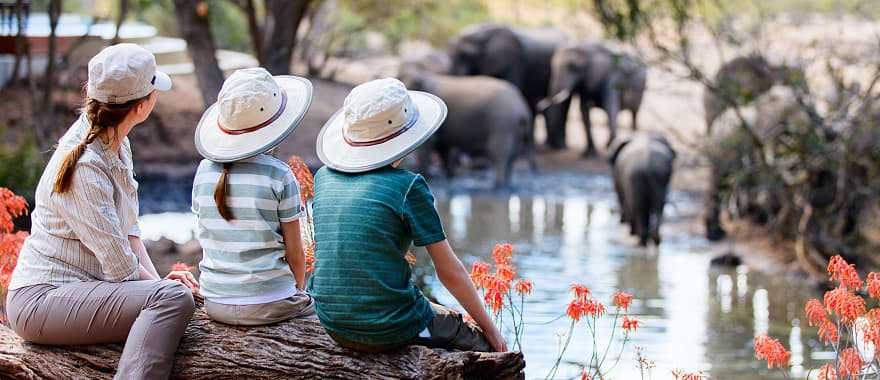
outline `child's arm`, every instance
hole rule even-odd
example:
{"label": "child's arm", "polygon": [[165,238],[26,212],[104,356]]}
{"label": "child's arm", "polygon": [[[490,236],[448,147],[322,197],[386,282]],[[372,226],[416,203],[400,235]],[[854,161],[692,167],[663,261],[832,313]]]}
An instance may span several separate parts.
{"label": "child's arm", "polygon": [[502,352],[507,351],[506,342],[488,315],[478,294],[465,268],[453,251],[446,239],[426,246],[427,250],[431,257],[440,281],[450,292],[463,307],[468,314],[474,319],[482,330],[489,342],[496,351]]}
{"label": "child's arm", "polygon": [[302,244],[300,232],[300,223],[298,219],[290,222],[282,222],[281,227],[285,245],[285,256],[289,266],[295,277],[296,285],[298,289],[304,289],[305,273],[305,255],[302,248]]}

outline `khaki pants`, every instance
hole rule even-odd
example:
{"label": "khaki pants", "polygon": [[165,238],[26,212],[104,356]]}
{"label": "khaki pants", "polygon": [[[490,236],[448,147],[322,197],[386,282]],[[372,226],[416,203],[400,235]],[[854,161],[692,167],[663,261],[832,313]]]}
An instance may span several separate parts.
{"label": "khaki pants", "polygon": [[102,282],[75,282],[56,287],[52,285],[33,285],[10,291],[7,298],[7,315],[12,329],[25,340],[36,343],[54,345],[81,345],[125,342],[115,379],[165,379],[169,377],[173,364],[176,349],[195,308],[193,297],[189,289],[177,282],[168,280],[148,280],[116,283]]}
{"label": "khaki pants", "polygon": [[441,305],[430,303],[435,316],[427,327],[431,337],[417,337],[404,343],[392,345],[368,345],[350,341],[328,331],[328,333],[340,346],[364,352],[381,352],[411,344],[422,345],[434,348],[452,349],[466,351],[493,352],[494,350],[488,342],[480,328],[473,324],[465,322],[461,314],[457,311]]}
{"label": "khaki pants", "polygon": [[215,303],[205,300],[205,311],[212,320],[230,325],[251,326],[271,324],[294,318],[314,316],[314,303],[310,295],[304,292],[300,292],[288,298],[264,304],[240,305],[232,305]]}

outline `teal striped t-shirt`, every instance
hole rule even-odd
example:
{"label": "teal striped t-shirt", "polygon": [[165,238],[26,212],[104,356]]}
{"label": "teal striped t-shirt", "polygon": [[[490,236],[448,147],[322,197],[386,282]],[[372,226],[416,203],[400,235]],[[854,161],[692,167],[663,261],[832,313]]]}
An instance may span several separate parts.
{"label": "teal striped t-shirt", "polygon": [[227,221],[220,215],[213,197],[215,188],[223,169],[222,164],[204,160],[200,163],[194,181],[192,195],[192,211],[198,215],[199,241],[203,250],[203,258],[199,265],[200,273],[200,289],[205,298],[214,303],[242,305],[268,303],[291,297],[297,293],[294,277],[285,259],[285,246],[281,232],[281,223],[294,221],[303,215],[304,209],[301,203],[298,183],[290,169],[284,162],[266,154],[232,163],[227,180],[227,203],[233,215],[233,220]]}
{"label": "teal striped t-shirt", "polygon": [[423,177],[408,171],[389,167],[359,174],[347,174],[324,167],[316,173],[313,209],[316,243],[314,272],[309,281],[309,292],[315,300],[316,313],[325,329],[347,340],[369,345],[386,345],[402,343],[414,338],[426,327],[434,316],[429,302],[413,282],[411,269],[404,256],[412,245],[423,246],[444,240],[445,236],[439,216],[434,205],[434,199]]}

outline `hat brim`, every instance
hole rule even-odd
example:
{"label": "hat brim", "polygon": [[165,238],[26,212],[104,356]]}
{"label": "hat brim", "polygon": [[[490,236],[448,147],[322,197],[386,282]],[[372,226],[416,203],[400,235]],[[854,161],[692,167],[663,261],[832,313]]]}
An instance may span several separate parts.
{"label": "hat brim", "polygon": [[172,83],[171,79],[169,75],[165,73],[160,71],[156,71],[154,75],[155,76],[155,80],[153,84],[154,89],[160,91],[169,91],[172,87]]}
{"label": "hat brim", "polygon": [[287,94],[288,98],[286,107],[280,116],[272,123],[255,131],[236,135],[228,134],[220,130],[218,122],[219,114],[218,103],[214,104],[205,111],[197,127],[195,135],[195,144],[198,151],[202,156],[212,161],[223,163],[237,161],[263,153],[276,146],[289,136],[300,124],[312,101],[313,88],[311,82],[304,78],[295,76],[274,76],[275,81]]}
{"label": "hat brim", "polygon": [[330,168],[343,172],[354,173],[364,172],[377,169],[389,165],[413,151],[430,138],[433,133],[441,126],[447,115],[447,107],[442,100],[431,94],[418,91],[409,91],[412,102],[418,109],[418,118],[412,126],[404,132],[387,141],[375,145],[365,146],[352,146],[346,142],[343,135],[344,117],[342,110],[338,110],[323,127],[318,136],[316,149],[319,159]]}

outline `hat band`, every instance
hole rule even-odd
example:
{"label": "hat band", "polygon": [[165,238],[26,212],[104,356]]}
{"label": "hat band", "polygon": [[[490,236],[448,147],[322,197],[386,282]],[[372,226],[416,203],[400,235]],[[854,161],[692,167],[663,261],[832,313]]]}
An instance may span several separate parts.
{"label": "hat band", "polygon": [[398,130],[387,136],[378,139],[367,141],[354,141],[348,138],[348,137],[343,131],[342,135],[344,140],[348,145],[356,147],[362,147],[378,145],[389,141],[405,132],[413,126],[419,118],[418,107],[413,107],[414,112],[411,115]]}
{"label": "hat band", "polygon": [[282,95],[281,104],[275,114],[267,120],[260,124],[249,128],[232,130],[226,128],[221,124],[218,115],[218,120],[217,125],[220,130],[226,134],[233,135],[239,135],[248,133],[256,131],[267,126],[271,124],[279,118],[283,113],[286,107],[287,99],[287,95],[286,91],[282,90],[281,93]]}

